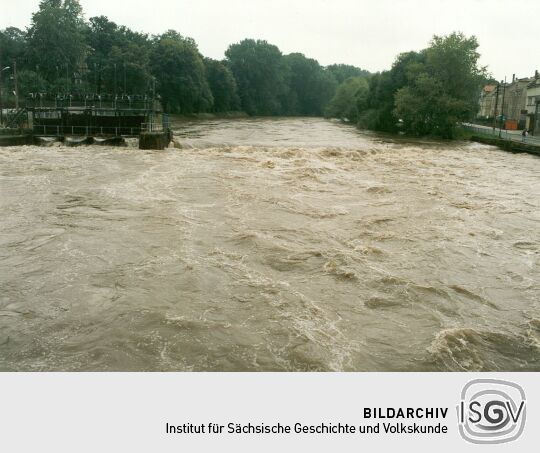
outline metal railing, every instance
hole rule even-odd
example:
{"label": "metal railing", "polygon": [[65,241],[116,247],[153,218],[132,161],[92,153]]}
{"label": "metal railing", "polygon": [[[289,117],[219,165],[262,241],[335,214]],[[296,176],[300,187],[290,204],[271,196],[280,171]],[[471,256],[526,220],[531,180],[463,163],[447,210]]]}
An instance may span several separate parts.
{"label": "metal railing", "polygon": [[23,127],[28,124],[28,119],[27,110],[24,108],[20,108],[18,109],[8,109],[5,113],[4,118],[4,123],[2,126],[6,128],[19,128]]}
{"label": "metal railing", "polygon": [[77,126],[43,125],[38,125],[34,124],[33,129],[34,134],[46,136],[62,136],[66,135],[79,136],[138,136],[141,131],[141,127],[110,127],[88,126]]}
{"label": "metal railing", "polygon": [[141,126],[141,132],[163,132],[164,130],[163,124],[155,122],[151,122],[147,123],[142,123]]}
{"label": "metal railing", "polygon": [[525,143],[536,145],[540,145],[540,137],[528,135],[527,137],[522,136],[522,131],[513,131],[468,123],[463,123],[462,125],[463,129],[484,137],[500,139],[510,141]]}
{"label": "metal railing", "polygon": [[103,94],[99,95],[95,94],[62,94],[54,95],[47,93],[30,93],[25,100],[27,108],[52,108],[56,109],[61,108],[75,108],[110,109],[157,110],[161,110],[160,102],[146,95],[117,95]]}

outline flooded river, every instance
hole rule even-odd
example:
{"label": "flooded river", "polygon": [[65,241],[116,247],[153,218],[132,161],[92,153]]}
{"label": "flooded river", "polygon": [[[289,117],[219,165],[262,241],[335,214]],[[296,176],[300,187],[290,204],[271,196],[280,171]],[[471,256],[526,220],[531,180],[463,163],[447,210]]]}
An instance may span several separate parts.
{"label": "flooded river", "polygon": [[52,146],[0,148],[0,370],[84,370],[307,371],[540,370],[540,157],[507,153],[485,145],[461,142],[409,141],[362,133],[349,126],[320,119],[247,119],[175,123],[176,147],[163,151],[140,151],[134,146],[121,148]]}

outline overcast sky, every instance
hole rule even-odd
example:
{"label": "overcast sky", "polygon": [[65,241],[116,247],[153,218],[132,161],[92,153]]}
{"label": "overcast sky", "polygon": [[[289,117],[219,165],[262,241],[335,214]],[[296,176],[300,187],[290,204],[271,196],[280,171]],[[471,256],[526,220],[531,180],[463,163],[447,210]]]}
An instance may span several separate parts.
{"label": "overcast sky", "polygon": [[[97,15],[107,15],[109,19],[138,31],[156,34],[173,28],[183,35],[193,37],[204,55],[218,59],[222,59],[227,46],[244,38],[264,39],[278,46],[284,53],[301,52],[325,65],[336,63],[348,63],[373,71],[388,69],[399,52],[425,48],[433,34],[447,34],[455,30],[476,35],[480,43],[481,63],[487,66],[496,78],[512,77],[513,72],[520,77],[531,76],[540,66],[540,36],[538,25],[540,14],[540,1],[514,2],[507,0],[146,0],[80,0],[87,18]],[[23,29],[29,25],[32,13],[38,8],[39,0],[1,0],[0,29],[12,25]]]}

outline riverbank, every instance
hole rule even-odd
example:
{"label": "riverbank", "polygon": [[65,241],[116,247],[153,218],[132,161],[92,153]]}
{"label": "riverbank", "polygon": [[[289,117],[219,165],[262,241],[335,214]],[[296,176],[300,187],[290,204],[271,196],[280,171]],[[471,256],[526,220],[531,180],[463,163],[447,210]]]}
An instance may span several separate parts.
{"label": "riverbank", "polygon": [[523,143],[502,139],[489,137],[485,137],[478,135],[471,135],[469,139],[471,141],[487,144],[499,147],[501,149],[515,153],[526,153],[535,155],[540,157],[540,146],[534,144],[528,143]]}
{"label": "riverbank", "polygon": [[[512,134],[504,134],[500,137],[491,134],[491,127],[488,134],[476,126],[463,125],[463,128],[457,130],[457,135],[454,140],[428,136],[424,138],[432,138],[451,142],[455,140],[466,140],[496,146],[502,150],[514,153],[528,153],[536,156],[540,156],[540,145],[535,137],[529,137],[523,142],[520,135]],[[421,138],[406,135],[402,133],[385,133],[385,135],[402,138],[407,137],[418,140]],[[351,123],[344,122],[346,125]],[[380,132],[373,131],[379,134]]]}

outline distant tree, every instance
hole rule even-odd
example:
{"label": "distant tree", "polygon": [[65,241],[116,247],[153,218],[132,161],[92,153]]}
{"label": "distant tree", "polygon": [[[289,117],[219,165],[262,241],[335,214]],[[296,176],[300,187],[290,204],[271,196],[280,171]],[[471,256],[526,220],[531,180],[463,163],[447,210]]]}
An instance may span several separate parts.
{"label": "distant tree", "polygon": [[408,52],[398,55],[390,71],[385,71],[372,75],[369,79],[369,92],[366,98],[366,102],[359,106],[359,115],[358,120],[359,126],[370,129],[391,132],[396,132],[398,129],[398,117],[395,111],[395,96],[398,90],[406,85],[410,78],[414,78],[424,60],[425,56],[424,52]]}
{"label": "distant tree", "polygon": [[[88,66],[93,83],[94,91],[98,93],[107,92],[111,93],[114,92],[114,66],[111,68],[109,57],[112,51],[113,47],[121,45],[121,36],[117,24],[109,20],[104,16],[90,18],[88,27],[86,30],[86,40],[90,48],[90,53],[88,57]],[[113,74],[111,81],[111,71]]]}
{"label": "distant tree", "polygon": [[319,116],[323,115],[324,109],[334,94],[337,86],[337,83],[332,75],[324,70],[315,59],[306,58],[302,53],[292,53],[284,57],[285,64],[288,66],[288,80],[289,92],[287,96],[291,97],[286,113],[294,115]]}
{"label": "distant tree", "polygon": [[30,93],[46,93],[48,89],[49,85],[44,78],[40,76],[37,72],[23,69],[24,70],[18,71],[18,90],[21,96],[26,96]]}
{"label": "distant tree", "polygon": [[344,64],[334,64],[326,67],[327,71],[332,74],[338,83],[339,84],[352,77],[365,77],[370,75],[369,71],[350,65]]}
{"label": "distant tree", "polygon": [[78,0],[42,0],[39,6],[39,10],[32,15],[32,22],[28,32],[28,47],[29,67],[34,68],[39,67],[39,74],[49,82],[66,75],[71,80],[81,76],[81,72],[85,70],[84,66],[88,49],[85,41],[84,32],[85,25],[81,7]]}
{"label": "distant tree", "polygon": [[397,119],[394,115],[394,99],[395,91],[392,83],[390,71],[384,71],[380,73],[373,74],[368,81],[369,90],[364,109],[359,110],[358,123],[360,127],[374,130],[391,132],[396,130]]}
{"label": "distant tree", "polygon": [[151,56],[151,66],[157,81],[157,88],[162,98],[163,105],[166,111],[173,113],[185,113],[204,112],[210,110],[213,103],[212,94],[206,78],[203,60],[193,39],[183,37],[176,32],[171,30],[155,38]]}
{"label": "distant tree", "polygon": [[213,98],[213,102],[212,111],[219,112],[235,111],[240,109],[240,100],[235,79],[231,71],[226,65],[219,61],[208,58],[204,59],[207,80],[211,90]]}
{"label": "distant tree", "polygon": [[103,16],[90,18],[88,27],[86,31],[86,38],[91,50],[88,59],[89,82],[96,92],[121,93],[144,93],[148,91],[151,84],[150,55],[151,43],[147,35],[134,32],[126,27],[117,25]]}
{"label": "distant tree", "polygon": [[137,93],[141,94],[147,92],[150,86],[152,77],[150,66],[150,47],[142,46],[130,40],[126,40],[119,46],[113,46],[105,63],[102,68],[105,79],[105,86],[109,92],[130,94]]}
{"label": "distant tree", "polygon": [[226,52],[228,63],[236,79],[241,100],[242,109],[250,115],[273,115],[280,114],[283,110],[283,98],[287,92],[286,75],[286,69],[279,49],[265,41],[259,40],[246,39],[237,44],[231,45]]}
{"label": "distant tree", "polygon": [[26,64],[24,57],[27,51],[26,34],[21,30],[15,27],[9,27],[3,30],[0,30],[0,63],[2,67],[11,66],[14,61],[17,61],[21,68]]}
{"label": "distant tree", "polygon": [[[25,57],[27,49],[25,33],[19,29],[14,27],[9,27],[0,31],[0,70],[7,67],[11,68],[1,73],[2,81],[1,87],[3,97],[4,105],[11,105],[15,102],[12,94],[14,89],[14,85],[12,77],[14,62],[17,62],[18,72],[22,71],[29,66]],[[20,86],[18,92],[24,93]],[[21,87],[24,89],[27,87]]]}
{"label": "distant tree", "polygon": [[336,93],[329,103],[326,110],[326,116],[335,118],[346,119],[352,122],[358,122],[359,106],[361,106],[365,103],[368,92],[368,81],[363,77],[351,77],[338,86]]}
{"label": "distant tree", "polygon": [[453,138],[457,122],[468,120],[476,114],[479,89],[485,77],[485,69],[478,66],[479,55],[477,51],[478,45],[475,36],[468,38],[461,33],[454,33],[443,37],[435,36],[424,53],[425,57],[423,62],[413,61],[408,63],[406,69],[407,84],[395,93],[395,113],[403,121],[404,131],[417,135],[431,134],[447,138]]}

